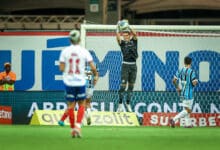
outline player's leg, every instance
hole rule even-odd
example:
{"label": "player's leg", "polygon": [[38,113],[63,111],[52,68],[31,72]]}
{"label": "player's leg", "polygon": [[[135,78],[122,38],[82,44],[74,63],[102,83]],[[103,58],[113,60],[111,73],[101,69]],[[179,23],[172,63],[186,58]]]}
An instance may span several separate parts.
{"label": "player's leg", "polygon": [[171,127],[175,128],[173,127],[175,127],[175,123],[181,118],[185,117],[188,113],[186,109],[184,108],[181,112],[177,114],[174,118],[170,120],[170,123]]}
{"label": "player's leg", "polygon": [[91,105],[91,99],[93,95],[93,90],[94,92],[93,88],[87,88],[86,91],[86,98],[87,96],[86,101],[86,112],[85,117],[86,115],[87,124],[90,125],[91,123],[91,110],[92,112]]}
{"label": "player's leg", "polygon": [[128,83],[127,96],[126,105],[128,112],[132,112],[131,106],[130,103],[134,87],[134,84],[136,80],[137,72],[137,68],[136,64],[134,65],[130,65],[129,68],[129,72]]}
{"label": "player's leg", "polygon": [[68,109],[66,109],[61,118],[58,122],[58,123],[60,126],[64,126],[66,124],[64,122],[65,120],[68,116]]}
{"label": "player's leg", "polygon": [[67,101],[67,106],[68,106],[67,110],[69,118],[70,125],[71,129],[71,133],[72,137],[75,137],[75,130],[74,132],[75,124],[75,118],[74,111],[76,103],[76,91],[77,91],[76,87],[72,87],[66,86],[66,89],[65,98]]}
{"label": "player's leg", "polygon": [[120,90],[118,91],[119,93],[119,103],[117,111],[120,112],[124,111],[123,110],[123,103],[122,105],[123,101],[124,95],[126,87],[126,86],[128,79],[128,69],[126,64],[122,64],[121,73],[121,81]]}
{"label": "player's leg", "polygon": [[188,116],[188,108],[187,110],[188,106],[188,100],[183,100],[182,104],[183,108],[183,110],[174,117],[174,118],[170,120],[170,123],[171,127],[175,127],[175,123],[181,118],[184,118]]}
{"label": "player's leg", "polygon": [[87,125],[90,125],[91,123],[91,108],[90,101],[91,103],[91,98],[87,98],[86,101],[86,111],[85,116],[87,121]]}
{"label": "player's leg", "polygon": [[74,110],[76,102],[74,101],[69,101],[67,102],[68,106],[68,110],[67,108],[68,112],[69,120],[71,129],[73,129],[75,126],[75,119]]}
{"label": "player's leg", "polygon": [[193,103],[193,99],[188,100],[186,101],[186,105],[185,109],[186,109],[188,113],[185,117],[184,120],[185,118],[185,127],[187,128],[191,128],[192,126],[191,120],[190,116]]}
{"label": "player's leg", "polygon": [[[67,108],[61,118],[58,122],[58,123],[60,126],[64,126],[65,124],[64,123],[65,119],[69,116],[69,110],[70,106],[68,105],[72,105],[68,102],[73,102],[74,101],[73,90],[71,87],[66,86],[65,89],[66,87],[65,96],[66,101],[67,99],[67,104],[68,108]],[[73,109],[74,111],[75,106]]]}
{"label": "player's leg", "polygon": [[75,129],[77,133],[77,137],[82,137],[81,134],[81,128],[82,122],[85,112],[85,107],[86,103],[85,105],[86,93],[86,87],[84,86],[80,86],[82,87],[78,87],[77,92],[77,94],[76,99],[79,107],[78,110],[77,114],[77,118],[75,126]]}

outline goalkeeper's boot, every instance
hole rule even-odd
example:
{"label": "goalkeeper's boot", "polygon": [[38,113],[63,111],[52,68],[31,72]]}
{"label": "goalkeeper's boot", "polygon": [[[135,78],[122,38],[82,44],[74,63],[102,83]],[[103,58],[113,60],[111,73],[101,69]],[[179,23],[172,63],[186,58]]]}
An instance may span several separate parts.
{"label": "goalkeeper's boot", "polygon": [[128,112],[132,112],[132,110],[130,104],[126,104],[126,105]]}
{"label": "goalkeeper's boot", "polygon": [[117,111],[118,112],[123,112],[123,108],[122,104],[119,104]]}
{"label": "goalkeeper's boot", "polygon": [[173,119],[170,119],[169,123],[170,121],[170,126],[173,128],[175,128],[175,121]]}
{"label": "goalkeeper's boot", "polygon": [[58,120],[58,124],[61,126],[64,126],[66,124],[64,122],[60,120],[59,122]]}

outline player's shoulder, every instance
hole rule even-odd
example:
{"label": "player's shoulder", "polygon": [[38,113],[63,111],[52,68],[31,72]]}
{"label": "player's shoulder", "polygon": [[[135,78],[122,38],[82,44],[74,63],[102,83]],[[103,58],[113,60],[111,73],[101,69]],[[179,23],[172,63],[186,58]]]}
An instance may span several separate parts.
{"label": "player's shoulder", "polygon": [[189,68],[189,73],[191,74],[195,74],[195,70],[191,68]]}
{"label": "player's shoulder", "polygon": [[135,38],[134,35],[131,39],[131,40],[136,41],[138,40],[136,36]]}
{"label": "player's shoulder", "polygon": [[62,51],[63,53],[69,51],[72,47],[72,45],[68,46],[62,49]]}
{"label": "player's shoulder", "polygon": [[88,52],[89,52],[87,49],[81,46],[80,45],[81,50]]}
{"label": "player's shoulder", "polygon": [[12,71],[10,71],[10,75],[16,75],[16,73]]}

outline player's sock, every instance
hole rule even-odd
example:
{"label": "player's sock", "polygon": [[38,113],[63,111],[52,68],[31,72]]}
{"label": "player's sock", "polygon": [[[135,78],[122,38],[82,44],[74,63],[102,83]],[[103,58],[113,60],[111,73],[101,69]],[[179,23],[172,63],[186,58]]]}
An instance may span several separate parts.
{"label": "player's sock", "polygon": [[86,113],[87,125],[90,125],[91,123],[91,108],[87,108]]}
{"label": "player's sock", "polygon": [[173,119],[174,122],[177,122],[179,119],[184,117],[188,114],[186,110],[182,110],[181,112],[176,115]]}
{"label": "player's sock", "polygon": [[117,112],[123,112],[123,107],[122,103],[119,103],[118,107]]}
{"label": "player's sock", "polygon": [[91,108],[87,108],[86,111],[89,113],[91,113],[92,109],[91,111]]}
{"label": "player's sock", "polygon": [[130,104],[126,104],[126,105],[128,112],[132,112],[132,110]]}
{"label": "player's sock", "polygon": [[185,117],[184,120],[185,118],[185,127],[192,127],[190,116],[189,112]]}
{"label": "player's sock", "polygon": [[63,121],[63,123],[68,116],[68,112],[64,112],[63,116],[61,117],[61,121]]}
{"label": "player's sock", "polygon": [[85,111],[85,107],[83,106],[79,106],[79,107],[77,115],[77,123],[81,124],[82,122],[82,120],[84,116]]}
{"label": "player's sock", "polygon": [[76,131],[75,134],[76,132],[76,137],[81,138],[82,137],[81,132],[81,123],[76,123],[75,126],[74,130]]}
{"label": "player's sock", "polygon": [[74,128],[75,124],[74,126],[75,121],[74,114],[74,110],[75,109],[72,108],[68,109],[68,112],[70,125],[71,128]]}
{"label": "player's sock", "polygon": [[89,118],[91,117],[91,108],[87,108],[86,110],[87,114],[86,117]]}

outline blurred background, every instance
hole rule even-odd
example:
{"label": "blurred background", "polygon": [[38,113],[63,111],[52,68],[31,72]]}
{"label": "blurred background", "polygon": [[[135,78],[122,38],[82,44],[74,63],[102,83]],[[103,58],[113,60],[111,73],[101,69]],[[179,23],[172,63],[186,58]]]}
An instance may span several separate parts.
{"label": "blurred background", "polygon": [[61,0],[11,0],[0,0],[0,30],[9,29],[23,29],[21,30],[30,29],[44,29],[48,30],[53,29],[57,30],[58,29],[71,29],[74,27],[80,27],[80,24],[84,22],[95,24],[115,24],[119,19],[124,18],[129,20],[131,24],[154,25],[220,25],[220,0]]}

